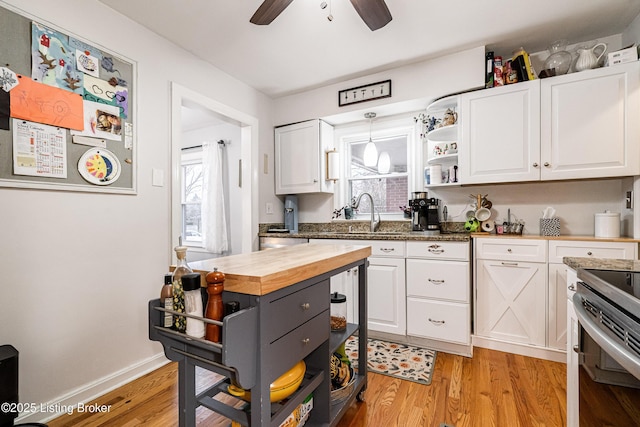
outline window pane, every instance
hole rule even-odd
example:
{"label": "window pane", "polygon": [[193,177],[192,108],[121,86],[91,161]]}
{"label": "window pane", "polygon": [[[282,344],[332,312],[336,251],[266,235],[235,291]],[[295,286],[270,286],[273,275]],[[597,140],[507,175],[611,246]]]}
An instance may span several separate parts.
{"label": "window pane", "polygon": [[202,234],[201,207],[201,203],[195,203],[191,204],[183,204],[183,236],[186,241],[193,242],[202,242]]}
{"label": "window pane", "polygon": [[183,165],[183,202],[200,202],[202,198],[202,186],[203,182],[202,171],[202,163],[195,163],[193,164]]}
{"label": "window pane", "polygon": [[186,243],[202,243],[202,236],[201,205],[203,184],[202,167],[202,163],[188,163],[182,165],[182,227],[182,236]]}
{"label": "window pane", "polygon": [[[364,152],[367,141],[354,141],[349,144],[350,152],[350,161],[348,173],[351,179],[349,183],[350,197],[356,197],[366,191],[374,197],[375,212],[384,213],[401,214],[400,206],[406,206],[408,198],[408,174],[407,135],[400,135],[395,137],[373,139],[378,155],[378,163],[373,166],[364,166]],[[371,209],[368,198],[362,200],[358,209],[358,213],[370,213]]]}
{"label": "window pane", "polygon": [[[350,193],[354,198],[365,192],[371,194],[374,200],[375,210],[376,213],[402,213],[399,207],[407,205],[408,195],[408,177],[406,175],[396,177],[355,180],[350,180]],[[358,208],[358,213],[371,213],[370,201],[366,197],[362,199]]]}

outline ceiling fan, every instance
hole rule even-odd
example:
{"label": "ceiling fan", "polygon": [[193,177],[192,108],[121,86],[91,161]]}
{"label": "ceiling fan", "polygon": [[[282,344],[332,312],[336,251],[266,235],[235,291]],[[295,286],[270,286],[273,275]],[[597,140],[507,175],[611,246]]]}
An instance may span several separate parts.
{"label": "ceiling fan", "polygon": [[[350,0],[353,6],[362,19],[372,31],[382,28],[393,19],[384,0]],[[294,0],[264,0],[251,18],[250,22],[257,25],[268,25]]]}

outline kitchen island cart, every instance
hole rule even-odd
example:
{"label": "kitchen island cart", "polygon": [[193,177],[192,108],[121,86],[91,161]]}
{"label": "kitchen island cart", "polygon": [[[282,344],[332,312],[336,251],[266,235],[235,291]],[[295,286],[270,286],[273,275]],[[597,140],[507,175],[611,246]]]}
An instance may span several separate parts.
{"label": "kitchen island cart", "polygon": [[[367,382],[367,317],[366,308],[367,258],[371,253],[370,246],[354,245],[322,245],[305,244],[191,263],[193,270],[203,273],[203,287],[206,273],[216,268],[225,274],[223,301],[239,301],[240,310],[223,318],[221,322],[202,319],[222,328],[221,344],[187,336],[162,326],[164,312],[159,299],[149,302],[149,339],[162,343],[166,357],[179,363],[179,426],[196,426],[196,409],[202,405],[244,426],[279,426],[308,396],[313,395],[313,406],[306,426],[334,426],[357,397],[360,401]],[[330,277],[352,268],[359,269],[358,323],[349,323],[345,331],[330,332]],[[358,371],[348,397],[331,402],[330,356],[350,336],[357,333],[359,338],[358,357]],[[303,359],[307,369],[301,384],[295,392],[282,401],[270,403],[270,384]],[[196,366],[219,374],[222,379],[202,393],[196,393]],[[250,391],[247,404],[241,406],[223,403],[230,384]]]}

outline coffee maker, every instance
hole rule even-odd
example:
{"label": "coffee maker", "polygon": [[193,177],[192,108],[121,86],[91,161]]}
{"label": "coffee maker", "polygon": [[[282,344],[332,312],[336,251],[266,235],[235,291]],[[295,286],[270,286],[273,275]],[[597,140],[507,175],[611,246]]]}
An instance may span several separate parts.
{"label": "coffee maker", "polygon": [[413,192],[414,199],[408,201],[412,211],[412,231],[422,231],[428,234],[440,234],[439,205],[439,199],[433,198],[428,198],[426,192]]}

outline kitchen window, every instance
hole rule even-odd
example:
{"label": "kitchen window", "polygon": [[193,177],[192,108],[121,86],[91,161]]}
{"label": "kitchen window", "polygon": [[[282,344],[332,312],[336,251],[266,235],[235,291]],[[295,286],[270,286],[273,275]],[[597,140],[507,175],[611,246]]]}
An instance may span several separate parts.
{"label": "kitchen window", "polygon": [[182,219],[181,230],[182,228],[183,245],[202,247],[202,232],[201,207],[203,183],[202,152],[202,148],[191,148],[182,152],[181,161],[181,197]]}
{"label": "kitchen window", "polygon": [[[341,190],[342,197],[338,197],[338,209],[349,204],[352,199],[364,192],[371,194],[373,198],[376,212],[390,219],[402,218],[403,213],[400,207],[407,205],[412,185],[411,178],[415,169],[413,152],[415,131],[412,117],[374,121],[369,134],[369,124],[344,127],[335,130],[344,154],[343,175]],[[362,198],[356,218],[364,218],[370,216],[371,208],[368,198]]]}

